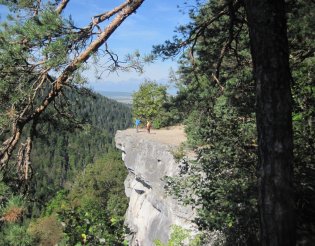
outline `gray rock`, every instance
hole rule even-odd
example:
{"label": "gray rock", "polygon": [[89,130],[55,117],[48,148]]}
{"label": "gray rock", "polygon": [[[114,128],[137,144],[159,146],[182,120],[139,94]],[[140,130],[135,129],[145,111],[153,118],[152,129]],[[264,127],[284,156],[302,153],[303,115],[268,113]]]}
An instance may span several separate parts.
{"label": "gray rock", "polygon": [[162,179],[166,176],[171,176],[178,175],[180,171],[179,165],[174,159],[170,151],[172,146],[143,138],[136,134],[131,134],[127,131],[117,131],[115,139],[116,143],[116,147],[122,151],[122,157],[129,173],[125,181],[125,192],[129,200],[129,206],[126,213],[125,220],[125,224],[129,230],[127,237],[130,246],[149,246],[154,245],[154,240],[159,240],[165,244],[169,239],[172,225],[177,225],[196,233],[198,232],[195,224],[191,222],[195,218],[196,212],[192,207],[182,205],[176,200],[166,194],[164,189],[165,183]]}

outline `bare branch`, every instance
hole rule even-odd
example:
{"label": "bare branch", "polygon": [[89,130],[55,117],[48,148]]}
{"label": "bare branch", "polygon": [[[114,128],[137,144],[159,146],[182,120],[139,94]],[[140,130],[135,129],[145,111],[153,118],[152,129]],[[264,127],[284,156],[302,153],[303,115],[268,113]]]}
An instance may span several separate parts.
{"label": "bare branch", "polygon": [[[20,145],[20,148],[17,155],[18,157],[17,167],[17,171],[19,176],[20,181],[24,182],[28,180],[31,174],[30,171],[32,171],[31,167],[31,154],[33,138],[33,133],[30,134],[32,135],[27,138],[25,143]],[[31,127],[34,127],[34,123],[33,126]]]}
{"label": "bare branch", "polygon": [[66,7],[70,0],[62,0],[61,2],[56,9],[57,14],[61,14],[61,13]]}
{"label": "bare branch", "polygon": [[[227,14],[228,14],[228,4],[224,4],[221,8],[222,10],[211,19],[206,21],[200,25],[196,26],[190,33],[188,37],[183,41],[179,43],[173,42],[167,42],[166,45],[162,46],[156,46],[160,48],[159,49],[158,53],[165,59],[169,58],[169,57],[178,55],[180,53],[180,49],[186,47],[191,44],[190,52],[191,60],[194,61],[194,56],[193,58],[194,50],[194,49],[198,41],[199,37],[203,36],[203,35],[205,31],[210,25],[223,16]],[[167,50],[171,50],[170,49],[175,51],[170,52]]]}
{"label": "bare branch", "polygon": [[24,127],[20,127],[16,122],[13,128],[13,136],[8,139],[4,141],[3,148],[0,153],[0,170],[2,170],[5,166],[11,157],[12,153],[21,137],[22,129]]}
{"label": "bare branch", "polygon": [[206,29],[208,27],[213,23],[224,15],[228,14],[227,4],[225,4],[222,8],[223,10],[218,13],[218,14],[208,21],[207,21],[192,31],[188,39],[182,44],[185,44],[193,42],[193,43],[192,50],[196,44],[198,39],[203,33]]}
{"label": "bare branch", "polygon": [[37,4],[36,4],[34,12],[34,16],[37,16],[40,8],[41,2],[41,0],[37,0]]}
{"label": "bare branch", "polygon": [[[64,84],[73,72],[77,70],[80,64],[84,63],[102,44],[104,44],[111,35],[123,21],[137,9],[142,4],[144,0],[136,0],[132,2],[133,4],[126,5],[121,11],[100,35],[97,39],[92,42],[87,49],[80,54],[72,63],[67,66],[63,72],[55,81],[53,89],[49,92],[47,96],[39,107],[35,111],[32,115],[28,117],[27,121],[29,121],[36,117],[43,112],[53,99],[58,95],[62,88]],[[126,2],[128,3],[131,1],[129,0]]]}
{"label": "bare branch", "polygon": [[42,88],[43,83],[48,79],[49,79],[48,76],[48,71],[51,69],[49,68],[48,68],[44,70],[40,75],[38,79],[33,85],[34,90],[33,95],[33,97],[29,99],[29,103],[33,102],[36,96],[39,89]]}
{"label": "bare branch", "polygon": [[128,0],[119,6],[108,12],[103,13],[99,15],[94,16],[93,19],[93,24],[96,25],[111,17],[116,14],[124,8],[126,7],[134,1],[130,0]]}
{"label": "bare branch", "polygon": [[215,82],[217,83],[221,90],[221,92],[223,92],[225,88],[222,86],[219,80],[216,76],[217,75],[213,74],[211,75]]}
{"label": "bare branch", "polygon": [[216,65],[215,73],[215,77],[218,78],[220,77],[220,70],[222,62],[227,50],[231,43],[233,41],[229,39],[229,40],[225,42],[221,50],[220,55],[218,59],[218,61]]}
{"label": "bare branch", "polygon": [[109,51],[107,43],[105,41],[105,48],[106,46],[105,51],[105,53],[109,55],[111,59],[114,63],[115,68],[116,67],[119,67],[118,61],[118,57],[115,53],[114,55],[111,51]]}
{"label": "bare branch", "polygon": [[98,30],[98,33],[96,34],[100,34],[102,31],[100,27],[97,25],[99,24],[113,16],[119,12],[133,2],[132,0],[127,0],[119,6],[110,11],[105,12],[101,14],[96,15],[92,17],[92,22],[84,28],[81,28],[73,27],[81,30],[82,31],[78,32],[82,34],[80,38],[85,35],[88,34],[95,34],[91,32],[95,26]]}
{"label": "bare branch", "polygon": [[[140,7],[144,0],[126,0],[123,4],[111,11],[106,14],[105,13],[105,17],[100,18],[96,21],[103,20],[108,16],[108,18],[114,14],[112,13],[117,13],[116,17],[112,20],[101,34],[77,57],[67,66],[58,78],[54,81],[52,90],[48,92],[48,93],[40,105],[37,107],[29,114],[27,109],[24,112],[14,124],[13,127],[12,137],[5,141],[6,145],[1,149],[0,154],[0,169],[3,169],[6,165],[12,154],[21,136],[23,128],[26,124],[32,120],[36,121],[39,117],[53,101],[59,94],[64,86],[67,85],[68,80],[75,71],[79,68],[81,64],[87,61],[91,55],[97,51],[108,39],[111,35],[123,22],[127,17],[133,13]],[[60,9],[59,14],[69,1],[62,1],[61,5],[56,10]]]}

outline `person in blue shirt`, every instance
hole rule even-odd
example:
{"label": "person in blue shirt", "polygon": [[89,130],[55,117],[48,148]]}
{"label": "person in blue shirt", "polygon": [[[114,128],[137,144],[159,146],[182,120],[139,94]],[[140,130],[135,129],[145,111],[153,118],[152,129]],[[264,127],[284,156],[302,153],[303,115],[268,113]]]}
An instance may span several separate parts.
{"label": "person in blue shirt", "polygon": [[139,126],[141,122],[140,119],[136,119],[135,121],[136,129],[137,133],[139,130]]}

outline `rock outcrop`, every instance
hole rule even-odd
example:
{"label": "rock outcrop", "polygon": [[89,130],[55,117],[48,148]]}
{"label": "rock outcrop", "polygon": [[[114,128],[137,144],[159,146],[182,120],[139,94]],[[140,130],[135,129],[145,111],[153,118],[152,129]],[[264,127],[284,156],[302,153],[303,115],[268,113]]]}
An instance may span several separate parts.
{"label": "rock outcrop", "polygon": [[128,176],[125,181],[125,188],[126,194],[129,198],[129,206],[126,213],[125,224],[129,230],[127,238],[129,245],[149,246],[154,244],[154,240],[159,240],[165,244],[169,239],[172,225],[177,225],[191,231],[196,231],[195,225],[191,222],[195,215],[195,211],[190,207],[184,207],[178,201],[167,195],[164,189],[165,183],[162,179],[166,176],[173,176],[179,174],[179,164],[175,161],[171,151],[175,146],[144,137],[148,133],[142,132],[137,134],[134,129],[123,131],[117,131],[115,139],[116,143],[116,147],[122,151],[122,158],[129,172]]}

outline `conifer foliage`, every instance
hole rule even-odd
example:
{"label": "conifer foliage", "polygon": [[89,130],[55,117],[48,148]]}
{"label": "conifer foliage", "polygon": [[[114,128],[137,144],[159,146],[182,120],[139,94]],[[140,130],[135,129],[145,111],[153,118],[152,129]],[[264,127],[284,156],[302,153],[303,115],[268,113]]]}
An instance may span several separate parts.
{"label": "conifer foliage", "polygon": [[[183,117],[187,118],[186,123],[189,142],[197,154],[197,161],[188,168],[188,175],[170,180],[171,191],[178,196],[183,202],[195,205],[199,208],[199,216],[196,222],[205,230],[219,230],[225,233],[227,245],[257,245],[259,241],[264,245],[295,245],[295,231],[299,243],[312,243],[314,233],[313,207],[314,201],[314,140],[314,111],[314,90],[312,66],[314,67],[314,42],[309,41],[314,39],[314,17],[310,6],[314,7],[313,1],[303,0],[299,1],[279,1],[269,5],[269,1],[196,1],[196,6],[190,10],[191,24],[177,28],[178,36],[162,45],[155,46],[154,52],[164,58],[181,54],[178,83],[179,91],[176,99]],[[270,84],[273,89],[262,95],[260,90],[276,77],[268,79],[264,85],[260,84],[264,73],[278,75],[282,68],[274,69],[277,65],[286,67],[278,79]],[[290,126],[292,119],[294,132],[294,182],[293,177],[292,154],[290,134]],[[276,148],[282,144],[288,149],[287,154],[278,158],[276,151],[283,152]],[[263,164],[270,156],[279,163],[268,167]],[[275,97],[285,86],[288,94],[292,88],[293,99],[284,93]],[[263,131],[275,137],[269,140],[259,135]],[[263,53],[257,49],[258,44],[265,48],[267,44],[272,45]],[[295,227],[293,206],[297,208],[297,226]],[[261,148],[268,148],[272,151],[266,157]],[[288,28],[289,55],[286,46],[286,32]],[[274,145],[269,144],[280,136],[284,137]],[[264,22],[269,18],[279,18],[277,22]],[[284,101],[282,113],[275,113]],[[273,215],[269,210],[273,206],[278,206]],[[263,37],[260,27],[270,34]],[[277,52],[284,52],[278,61],[276,56]],[[289,110],[292,101],[293,114],[291,119]],[[288,61],[292,69],[293,83],[290,75]],[[253,57],[260,52],[259,62]],[[263,15],[275,11],[273,17]],[[266,97],[268,102],[264,105],[260,104]],[[272,131],[283,124],[282,130]],[[272,40],[277,40],[281,35],[282,39],[272,44]],[[278,29],[277,33],[272,33],[271,28]],[[288,27],[284,23],[284,19],[286,14]],[[264,197],[274,193],[271,199]],[[255,72],[252,76],[253,60]],[[286,117],[280,115],[287,110]],[[255,128],[259,125],[258,135]],[[263,19],[256,23],[258,17]],[[268,103],[276,103],[271,107]],[[269,194],[263,192],[269,189]],[[262,121],[267,120],[262,126]]]}
{"label": "conifer foliage", "polygon": [[[73,181],[80,173],[113,148],[113,136],[116,130],[127,128],[131,121],[131,113],[128,107],[95,94],[84,87],[85,80],[80,74],[86,67],[87,60],[91,57],[97,58],[101,50],[107,65],[105,69],[109,71],[134,68],[141,69],[136,60],[129,56],[123,68],[106,43],[111,34],[142,4],[143,0],[127,0],[111,10],[105,9],[103,13],[96,13],[88,19],[85,27],[78,27],[71,18],[63,15],[63,11],[69,4],[70,0],[18,0],[14,1],[0,0],[0,4],[8,8],[9,16],[1,16],[0,33],[0,179],[0,245],[73,245],[82,242],[81,234],[98,243],[113,242],[122,243],[122,219],[126,206],[122,182],[124,175],[122,164],[114,157],[107,161],[108,165],[117,164],[116,174],[105,168],[112,176],[111,184],[107,188],[86,199],[77,214],[73,207],[78,207],[77,203],[68,210],[69,214],[60,218],[55,212],[36,219],[31,219],[41,216],[47,203],[56,196],[56,192],[66,187],[70,189]],[[85,215],[94,204],[93,220]],[[112,208],[118,199],[121,203],[119,209]],[[107,227],[99,226],[105,218]],[[93,180],[102,184],[107,182],[103,180]],[[62,221],[66,222],[66,233],[63,225]],[[103,162],[97,166],[102,169]],[[89,225],[83,224],[90,219]],[[92,204],[99,198],[99,203]],[[74,226],[76,218],[79,223]],[[98,227],[92,232],[93,226]],[[77,230],[72,230],[73,225]],[[113,194],[109,195],[110,189]]]}
{"label": "conifer foliage", "polygon": [[[0,43],[1,61],[0,72],[1,76],[0,89],[1,106],[0,111],[1,117],[0,128],[2,144],[0,151],[0,168],[8,170],[8,162],[16,148],[17,152],[17,169],[21,180],[28,180],[31,173],[30,156],[34,136],[38,122],[42,120],[42,115],[47,109],[54,110],[61,116],[72,118],[64,109],[65,101],[59,99],[62,95],[65,88],[75,89],[81,86],[82,80],[78,72],[84,68],[85,62],[101,48],[118,26],[142,4],[143,0],[126,1],[110,11],[92,16],[92,22],[88,23],[86,27],[77,28],[71,19],[63,16],[62,12],[70,0],[54,1],[19,0],[17,1],[1,1],[2,5],[7,5],[11,11],[8,21],[1,23]],[[118,62],[105,44],[104,52],[111,61],[108,66],[109,70],[118,68]],[[26,133],[25,125],[31,125]],[[22,139],[22,135],[26,135],[26,140]]]}

